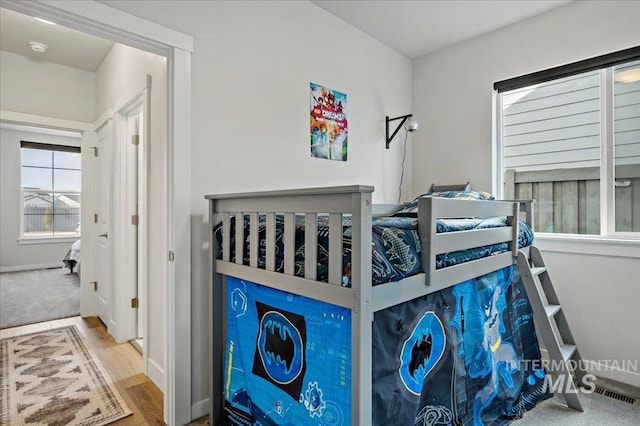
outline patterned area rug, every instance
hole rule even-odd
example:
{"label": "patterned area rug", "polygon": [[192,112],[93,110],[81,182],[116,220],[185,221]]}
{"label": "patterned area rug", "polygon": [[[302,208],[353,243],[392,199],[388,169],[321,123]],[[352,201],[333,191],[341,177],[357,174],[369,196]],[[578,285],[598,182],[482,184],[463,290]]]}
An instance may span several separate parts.
{"label": "patterned area rug", "polygon": [[0,425],[44,425],[53,426],[72,425],[95,426],[104,425],[127,416],[131,413],[98,359],[89,349],[75,326],[69,326],[0,340]]}

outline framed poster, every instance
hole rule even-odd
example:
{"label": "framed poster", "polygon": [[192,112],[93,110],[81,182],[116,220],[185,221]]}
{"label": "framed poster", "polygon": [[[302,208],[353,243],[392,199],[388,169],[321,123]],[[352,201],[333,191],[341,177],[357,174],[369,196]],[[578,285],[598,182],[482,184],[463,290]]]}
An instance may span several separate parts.
{"label": "framed poster", "polygon": [[348,143],[347,100],[347,95],[341,92],[327,88],[315,83],[310,83],[310,127],[311,157],[340,161],[347,161]]}

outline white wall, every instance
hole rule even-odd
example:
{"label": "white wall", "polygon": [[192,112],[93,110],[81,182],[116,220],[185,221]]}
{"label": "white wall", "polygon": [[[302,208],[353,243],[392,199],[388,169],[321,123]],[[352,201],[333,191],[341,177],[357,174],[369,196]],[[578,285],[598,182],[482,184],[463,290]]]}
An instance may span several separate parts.
{"label": "white wall", "polygon": [[[411,64],[409,60],[309,2],[272,1],[268,2],[218,2],[162,1],[150,6],[148,1],[106,1],[109,5],[193,36],[195,41],[192,65],[193,105],[192,176],[192,343],[192,398],[194,405],[208,398],[208,302],[206,297],[208,285],[207,262],[207,205],[202,196],[212,193],[359,183],[375,185],[374,202],[393,202],[397,196],[402,152],[402,135],[397,136],[390,151],[384,149],[385,115],[395,116],[411,112]],[[339,162],[311,158],[309,142],[309,82],[319,83],[348,94],[349,145],[348,162]],[[410,190],[411,159],[408,155],[403,199],[408,198]]]}
{"label": "white wall", "polygon": [[[419,162],[422,167],[413,167],[414,192],[418,193],[432,182],[443,183],[471,181],[475,188],[490,190],[492,182],[492,94],[494,82],[638,45],[640,38],[640,26],[637,19],[640,14],[640,2],[580,1],[562,7],[442,51],[415,60],[413,72],[414,114],[421,123],[420,131],[414,135],[414,164]],[[444,158],[456,163],[454,167]]]}
{"label": "white wall", "polygon": [[147,305],[149,312],[149,336],[144,336],[149,358],[149,376],[162,389],[164,388],[165,330],[164,289],[167,277],[166,272],[166,177],[165,173],[166,149],[166,58],[116,43],[96,72],[96,101],[95,108],[99,116],[118,103],[127,101],[144,88],[145,79],[147,74],[152,76],[152,86],[150,92],[150,128],[149,141],[148,208],[150,213],[148,239],[148,252],[149,264],[148,277],[149,287]]}
{"label": "white wall", "polygon": [[0,109],[10,111],[84,122],[92,122],[95,118],[95,74],[91,72],[43,61],[4,51],[0,51],[0,84],[2,91],[0,98]]}
{"label": "white wall", "polygon": [[[84,122],[93,122],[95,115],[95,77],[94,73],[34,59],[0,50],[0,86],[2,90],[0,98],[0,109],[10,111]],[[22,269],[60,263],[71,243],[38,244],[19,245],[20,213],[15,207],[20,203],[20,135],[13,131],[2,130],[2,193],[1,248],[1,267],[5,270]],[[51,143],[58,141],[79,145],[79,140],[70,140],[38,133],[27,135]]]}
{"label": "white wall", "polygon": [[[95,73],[43,61],[4,51],[0,51],[0,109],[9,111],[83,122],[93,122],[95,118]],[[19,142],[14,139],[19,137],[14,131],[6,133],[3,129],[2,144],[2,216],[1,223],[2,253],[1,268],[16,268],[50,264],[54,262],[60,263],[71,243],[24,245],[17,245],[19,230],[19,211],[12,206],[18,206],[20,195],[18,188],[20,181],[20,149]],[[38,140],[52,141],[46,143],[56,143],[58,137],[37,133]],[[71,144],[79,146],[79,140],[73,140]],[[62,137],[61,143],[70,142]]]}
{"label": "white wall", "polygon": [[625,364],[634,360],[640,366],[640,340],[638,336],[638,324],[640,324],[640,311],[637,307],[640,296],[640,287],[638,283],[638,271],[640,267],[640,249],[637,245],[630,257],[570,253],[554,251],[558,248],[547,242],[540,242],[540,246],[565,314],[583,359],[600,362],[600,366],[592,370],[594,374],[640,387],[640,372]]}
{"label": "white wall", "polygon": [[66,239],[62,242],[34,243],[31,239],[28,244],[19,242],[21,229],[20,206],[22,202],[20,189],[21,183],[21,149],[20,144],[21,140],[42,143],[73,146],[80,146],[80,138],[47,134],[16,129],[16,125],[9,129],[3,126],[0,130],[0,168],[1,172],[0,185],[0,271],[36,269],[41,267],[62,266],[62,260],[73,241],[80,238]]}
{"label": "white wall", "polygon": [[[640,2],[589,1],[572,3],[539,16],[416,60],[413,69],[413,112],[421,122],[420,132],[415,134],[413,149],[413,191],[419,193],[431,182],[444,183],[471,181],[475,189],[491,190],[492,181],[492,98],[493,82],[634,46],[640,41]],[[593,360],[638,358],[640,354],[640,341],[637,337],[638,318],[632,318],[637,313],[639,249],[638,243],[629,245],[636,257],[606,257],[607,250],[601,248],[601,254],[586,255],[549,252],[550,270],[573,329],[583,356]],[[638,375],[627,372],[623,380],[640,385]]]}

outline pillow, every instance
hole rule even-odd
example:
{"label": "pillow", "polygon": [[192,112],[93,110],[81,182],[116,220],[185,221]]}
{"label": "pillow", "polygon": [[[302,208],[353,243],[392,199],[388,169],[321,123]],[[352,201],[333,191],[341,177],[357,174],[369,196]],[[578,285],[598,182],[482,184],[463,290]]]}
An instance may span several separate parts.
{"label": "pillow", "polygon": [[487,192],[477,191],[452,191],[434,192],[420,195],[410,202],[405,204],[404,208],[397,212],[397,215],[414,214],[418,213],[418,199],[425,197],[432,197],[449,198],[471,200],[495,200],[495,197],[491,194]]}
{"label": "pillow", "polygon": [[446,185],[442,185],[438,186],[433,183],[427,193],[428,194],[437,192],[460,191],[471,191],[471,184],[469,180],[466,184]]}

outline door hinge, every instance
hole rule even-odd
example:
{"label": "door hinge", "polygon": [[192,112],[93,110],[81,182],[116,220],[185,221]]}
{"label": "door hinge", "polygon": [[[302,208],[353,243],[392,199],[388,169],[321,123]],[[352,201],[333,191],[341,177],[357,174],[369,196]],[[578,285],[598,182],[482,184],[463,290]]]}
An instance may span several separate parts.
{"label": "door hinge", "polygon": [[98,147],[91,147],[94,151],[94,157],[98,157]]}
{"label": "door hinge", "polygon": [[169,253],[168,257],[170,262],[173,262],[175,257],[173,251],[169,251]]}
{"label": "door hinge", "polygon": [[139,215],[132,215],[131,218],[131,224],[135,226],[138,226],[139,224]]}
{"label": "door hinge", "polygon": [[138,308],[139,306],[139,299],[136,297],[131,299],[131,307],[134,308]]}
{"label": "door hinge", "polygon": [[135,134],[136,135],[132,135],[131,139],[131,143],[134,145],[139,145],[139,135]]}
{"label": "door hinge", "polygon": [[96,213],[94,213],[94,223],[98,223],[98,214]]}
{"label": "door hinge", "polygon": [[94,290],[95,291],[97,291],[98,286],[98,282],[96,281],[94,281],[89,284],[93,284]]}

